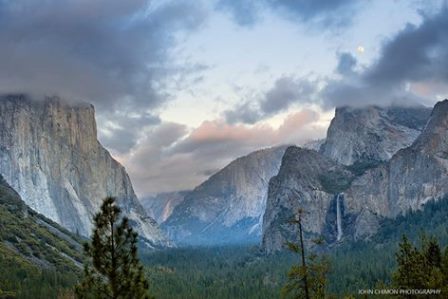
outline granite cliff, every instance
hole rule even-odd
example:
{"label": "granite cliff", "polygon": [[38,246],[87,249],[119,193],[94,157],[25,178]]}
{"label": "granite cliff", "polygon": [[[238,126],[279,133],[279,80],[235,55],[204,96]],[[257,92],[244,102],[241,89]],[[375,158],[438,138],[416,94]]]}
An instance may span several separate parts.
{"label": "granite cliff", "polygon": [[212,176],[206,181],[187,194],[181,203],[175,207],[172,213],[162,225],[162,227],[172,239],[180,244],[194,245],[207,244],[220,244],[258,242],[261,234],[262,218],[265,210],[268,184],[270,178],[278,172],[280,162],[286,147],[275,147],[254,152],[246,156],[237,159]]}
{"label": "granite cliff", "polygon": [[326,141],[320,148],[320,153],[294,147],[288,148],[283,158],[279,173],[270,180],[267,204],[263,225],[263,246],[269,252],[281,249],[285,241],[296,236],[296,228],[287,223],[301,207],[306,211],[304,227],[308,235],[322,235],[330,245],[348,239],[367,238],[375,234],[383,218],[393,218],[410,210],[420,209],[426,202],[440,198],[448,193],[448,100],[436,104],[429,117],[426,108],[384,108],[370,107],[365,110],[348,108],[339,109],[329,129]]}
{"label": "granite cliff", "polygon": [[133,190],[131,182],[123,166],[113,159],[97,140],[94,106],[87,104],[68,104],[57,98],[47,98],[40,100],[33,100],[25,96],[2,96],[0,100],[0,172],[8,183],[18,192],[27,205],[69,230],[86,236],[90,234],[92,229],[92,217],[106,196],[115,196],[125,215],[130,218],[131,223],[150,246],[162,246],[168,244],[154,220],[146,215]]}
{"label": "granite cliff", "polygon": [[386,107],[370,106],[361,108],[345,107],[337,108],[333,119],[327,132],[327,138],[320,148],[320,153],[344,165],[351,165],[355,164],[359,165],[374,164],[388,160],[400,149],[410,146],[420,133],[424,127],[431,112],[431,108],[420,106],[402,107],[396,106]]}
{"label": "granite cliff", "polygon": [[327,230],[330,241],[335,241],[336,231],[336,224],[335,195],[348,188],[355,176],[347,167],[324,156],[313,150],[292,146],[287,149],[283,157],[280,169],[277,175],[270,180],[267,203],[263,221],[263,231],[262,246],[269,251],[277,250],[282,248],[286,240],[294,240],[297,231],[295,226],[290,225],[289,221],[293,219],[299,208],[306,211],[304,229],[309,234],[321,235]]}
{"label": "granite cliff", "polygon": [[[411,210],[417,210],[430,200],[437,200],[448,194],[448,99],[436,104],[425,128],[412,145],[399,151],[386,163],[369,170],[363,175],[355,179],[350,187],[345,193],[346,210],[350,213],[360,213],[359,222],[377,225],[380,217],[393,217]],[[361,226],[355,230],[355,236],[371,235],[371,230],[366,230]]]}

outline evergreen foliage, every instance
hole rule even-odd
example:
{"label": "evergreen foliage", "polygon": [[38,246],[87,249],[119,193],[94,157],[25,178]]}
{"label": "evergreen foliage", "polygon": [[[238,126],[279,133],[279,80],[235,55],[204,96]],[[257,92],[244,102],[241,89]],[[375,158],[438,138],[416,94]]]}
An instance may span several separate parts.
{"label": "evergreen foliage", "polygon": [[[428,239],[423,235],[421,239],[421,244],[420,249],[411,244],[405,235],[399,245],[399,250],[396,254],[397,264],[397,268],[393,274],[393,287],[400,289],[418,289],[422,290],[427,289],[440,290],[442,294],[448,294],[448,288],[446,284],[448,277],[445,272],[442,265],[442,256],[440,247],[437,240],[433,237]],[[403,295],[403,299],[409,297],[408,295]]]}
{"label": "evergreen foliage", "polygon": [[[142,260],[151,274],[151,291],[158,298],[170,299],[197,298],[230,299],[243,298],[248,299],[263,298],[261,299],[278,298],[281,289],[287,282],[287,273],[293,263],[298,263],[297,255],[287,251],[281,252],[271,255],[265,255],[255,247],[234,247],[182,248],[153,252],[143,252]],[[326,253],[331,265],[327,278],[327,294],[335,294],[333,298],[358,298],[358,290],[378,288],[391,288],[393,272],[398,266],[395,253],[399,252],[399,245],[403,234],[406,234],[410,244],[420,244],[422,232],[427,231],[437,239],[440,249],[448,245],[448,198],[426,203],[423,210],[410,212],[395,219],[388,219],[383,221],[377,235],[373,236],[370,240],[337,244]],[[441,270],[445,278],[448,271],[448,249],[443,249],[441,256]],[[444,285],[448,286],[448,281],[444,281]]]}
{"label": "evergreen foliage", "polygon": [[60,292],[65,290],[69,293],[81,273],[80,267],[82,258],[79,252],[81,239],[70,233],[55,223],[26,206],[17,193],[0,177],[0,298],[57,298]]}
{"label": "evergreen foliage", "polygon": [[130,226],[127,218],[123,217],[120,223],[120,210],[115,204],[114,198],[109,197],[104,200],[99,213],[95,216],[94,221],[95,226],[93,232],[91,243],[85,244],[85,253],[88,258],[85,264],[84,277],[82,281],[76,288],[76,293],[79,298],[108,298],[119,299],[130,298],[134,299],[145,298],[150,298],[148,294],[148,283],[146,279],[143,267],[140,263],[137,253],[137,235]]}
{"label": "evergreen foliage", "polygon": [[257,246],[222,246],[220,247],[206,247],[176,248],[153,252],[143,251],[141,259],[150,274],[150,291],[156,298],[171,299],[199,298],[222,299],[260,299],[279,298],[280,289],[286,282],[286,274],[292,263],[296,261],[297,257],[289,252],[283,252],[270,255],[265,255]]}

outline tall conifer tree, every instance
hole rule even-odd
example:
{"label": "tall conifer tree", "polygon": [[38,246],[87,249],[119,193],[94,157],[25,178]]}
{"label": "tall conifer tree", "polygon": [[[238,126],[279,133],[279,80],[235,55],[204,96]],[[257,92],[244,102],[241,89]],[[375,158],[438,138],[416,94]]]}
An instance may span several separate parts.
{"label": "tall conifer tree", "polygon": [[[298,254],[300,260],[298,264],[292,266],[288,273],[288,281],[282,289],[282,297],[287,298],[301,299],[322,298],[326,298],[325,290],[326,288],[327,276],[329,269],[329,260],[324,256],[320,256],[313,252],[306,254],[306,249],[304,241],[303,223],[304,211],[301,209],[298,210],[297,218],[290,221],[290,224],[298,225],[298,242],[287,242],[288,248],[294,253]],[[322,245],[323,240],[321,238],[311,241],[316,245]]]}
{"label": "tall conifer tree", "polygon": [[87,259],[85,264],[84,277],[82,281],[76,288],[77,297],[82,298],[111,298],[115,299],[128,298],[138,299],[143,298],[150,298],[148,294],[148,283],[145,277],[143,268],[137,256],[137,234],[130,226],[127,217],[120,217],[120,209],[116,206],[114,197],[107,197],[103,203],[100,212],[95,216],[94,221],[95,225],[91,243],[87,243],[84,248]]}

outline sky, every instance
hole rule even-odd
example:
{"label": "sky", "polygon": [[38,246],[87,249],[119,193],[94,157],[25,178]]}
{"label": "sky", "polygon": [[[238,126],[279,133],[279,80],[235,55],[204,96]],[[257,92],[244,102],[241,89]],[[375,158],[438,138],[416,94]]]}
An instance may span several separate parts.
{"label": "sky", "polygon": [[366,105],[421,104],[430,106],[448,95],[448,4],[441,0],[372,0],[368,1],[344,0],[161,0],[157,1],[135,0],[0,0],[0,93],[25,93],[35,97],[56,96],[71,102],[90,102],[95,106],[98,125],[99,141],[127,168],[138,196],[193,188],[234,159],[258,149],[284,144],[301,144],[324,137],[335,108],[344,105],[362,106]]}

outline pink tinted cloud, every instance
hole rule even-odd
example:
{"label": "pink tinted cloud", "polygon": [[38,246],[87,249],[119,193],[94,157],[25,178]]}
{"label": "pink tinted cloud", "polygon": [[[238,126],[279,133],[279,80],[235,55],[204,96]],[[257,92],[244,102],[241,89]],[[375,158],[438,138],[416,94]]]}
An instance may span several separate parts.
{"label": "pink tinted cloud", "polygon": [[[289,114],[277,129],[265,124],[258,124],[250,126],[239,124],[229,124],[222,120],[206,121],[189,133],[186,133],[185,128],[179,125],[162,123],[159,128],[138,145],[131,154],[121,158],[131,176],[136,190],[141,197],[153,193],[191,189],[205,180],[213,173],[222,168],[234,159],[259,149],[284,144],[302,144],[310,140],[321,138],[325,136],[326,126],[320,124],[320,114],[313,110],[305,109]],[[162,142],[157,140],[162,136],[168,137]]]}

